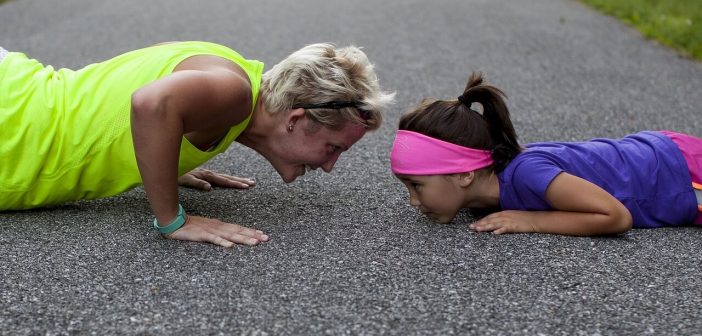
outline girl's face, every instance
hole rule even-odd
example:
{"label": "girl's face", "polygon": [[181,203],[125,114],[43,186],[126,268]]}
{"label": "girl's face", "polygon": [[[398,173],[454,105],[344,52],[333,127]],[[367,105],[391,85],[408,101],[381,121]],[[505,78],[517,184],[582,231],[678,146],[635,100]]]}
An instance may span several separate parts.
{"label": "girl's face", "polygon": [[459,174],[447,175],[431,175],[427,176],[413,175],[399,175],[398,173],[397,177],[404,183],[408,190],[410,195],[410,204],[417,208],[430,218],[440,223],[448,223],[455,217],[459,210],[463,207],[465,195],[465,189],[461,187]]}

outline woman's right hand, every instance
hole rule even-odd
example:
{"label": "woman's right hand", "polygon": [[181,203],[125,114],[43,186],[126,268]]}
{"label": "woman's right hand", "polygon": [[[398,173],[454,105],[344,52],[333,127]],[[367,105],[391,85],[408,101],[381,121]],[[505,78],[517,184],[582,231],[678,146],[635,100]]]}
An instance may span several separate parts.
{"label": "woman's right hand", "polygon": [[250,246],[254,246],[262,242],[268,241],[269,237],[262,232],[262,231],[220,221],[220,220],[188,215],[185,223],[181,228],[174,232],[164,236],[167,238],[172,239],[202,242],[206,242],[225,247],[231,247],[237,244],[242,244]]}

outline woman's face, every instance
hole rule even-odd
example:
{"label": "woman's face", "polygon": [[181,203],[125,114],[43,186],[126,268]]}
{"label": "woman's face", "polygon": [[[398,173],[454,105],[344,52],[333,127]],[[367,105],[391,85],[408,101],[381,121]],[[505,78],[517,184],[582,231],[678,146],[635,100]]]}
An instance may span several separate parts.
{"label": "woman's face", "polygon": [[287,133],[277,147],[276,159],[270,162],[286,183],[290,183],[300,176],[304,175],[307,170],[314,170],[320,168],[327,173],[331,172],[340,155],[365,135],[366,129],[361,125],[348,122],[340,129],[335,130],[313,121],[306,116],[295,120],[285,127],[292,125],[292,130],[286,127]]}

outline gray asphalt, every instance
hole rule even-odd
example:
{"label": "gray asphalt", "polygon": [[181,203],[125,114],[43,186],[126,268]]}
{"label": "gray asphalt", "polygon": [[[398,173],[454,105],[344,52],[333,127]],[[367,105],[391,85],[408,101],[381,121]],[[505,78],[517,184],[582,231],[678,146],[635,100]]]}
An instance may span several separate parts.
{"label": "gray asphalt", "polygon": [[467,231],[471,216],[463,213],[453,225],[432,224],[408,206],[406,190],[389,174],[388,153],[399,115],[426,96],[452,98],[461,92],[470,71],[483,70],[489,81],[505,90],[522,142],[545,140],[584,140],[598,136],[616,137],[643,129],[672,129],[702,136],[702,65],[643,38],[633,30],[572,0],[452,0],[430,1],[411,0],[189,1],[181,0],[61,1],[15,0],[0,6],[0,46],[27,54],[53,66],[75,68],[157,42],[196,39],[222,43],[269,66],[305,44],[324,41],[362,46],[376,66],[382,86],[397,93],[397,101],[380,130],[364,138],[340,160],[333,174],[311,174],[286,186],[264,160],[238,144],[206,166],[221,171],[255,178],[259,185],[250,191],[217,190],[207,193],[182,189],[181,198],[187,211],[263,229],[273,240],[260,246],[226,249],[204,244],[163,240],[150,227],[151,217],[142,188],[112,198],[40,210],[0,213],[0,335],[221,334],[261,335],[376,334],[405,335],[702,335],[702,229],[691,227],[633,231],[615,238],[579,238],[532,234],[498,236]]}

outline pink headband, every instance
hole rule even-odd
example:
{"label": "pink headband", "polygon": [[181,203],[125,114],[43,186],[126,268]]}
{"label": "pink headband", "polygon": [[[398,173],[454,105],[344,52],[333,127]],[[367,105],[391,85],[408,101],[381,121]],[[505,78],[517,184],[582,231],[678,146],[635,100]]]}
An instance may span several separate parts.
{"label": "pink headband", "polygon": [[391,168],[394,174],[421,175],[433,175],[462,173],[476,170],[493,164],[490,151],[484,150],[479,150],[461,146],[434,138],[415,132],[403,130],[398,130],[391,153]]}

